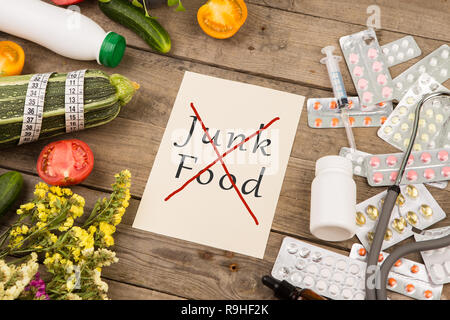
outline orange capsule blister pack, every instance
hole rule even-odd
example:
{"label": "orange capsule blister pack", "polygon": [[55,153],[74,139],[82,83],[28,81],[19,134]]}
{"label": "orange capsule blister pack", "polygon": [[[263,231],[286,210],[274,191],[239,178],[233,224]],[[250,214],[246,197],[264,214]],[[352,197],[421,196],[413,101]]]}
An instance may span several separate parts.
{"label": "orange capsule blister pack", "polygon": [[[404,295],[413,298],[421,300],[439,300],[441,296],[443,288],[442,284],[434,284],[427,272],[425,265],[408,259],[402,258],[395,263],[388,276],[387,289]],[[360,244],[355,243],[352,247],[349,257],[353,259],[363,261],[365,262],[367,258],[367,250]],[[381,252],[378,260],[378,264],[381,265],[388,256],[389,254]]]}
{"label": "orange capsule blister pack", "polygon": [[[393,110],[392,102],[385,102],[374,105],[361,105],[358,97],[348,97],[349,105],[348,107],[349,121],[352,127],[380,127],[388,117]],[[311,128],[343,128],[344,124],[341,118],[339,109],[335,98],[311,98],[307,100],[308,124]]]}

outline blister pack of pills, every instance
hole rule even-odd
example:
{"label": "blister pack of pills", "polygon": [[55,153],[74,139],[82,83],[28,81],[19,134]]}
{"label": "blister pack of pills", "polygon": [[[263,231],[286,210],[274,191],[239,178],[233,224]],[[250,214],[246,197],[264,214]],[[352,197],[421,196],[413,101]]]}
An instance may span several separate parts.
{"label": "blister pack of pills", "polygon": [[[402,258],[395,262],[388,276],[387,289],[404,295],[413,298],[423,300],[439,300],[441,296],[443,287],[442,285],[432,283],[426,269],[425,265],[408,259]],[[367,258],[367,250],[360,244],[353,244],[349,257],[355,259],[366,262]],[[390,255],[384,252],[381,252],[378,259],[378,263],[379,265]]]}
{"label": "blister pack of pills", "polygon": [[[339,155],[348,159],[352,161],[353,171],[354,174],[363,177],[367,178],[366,158],[373,155],[359,150],[353,150],[347,147],[342,147],[340,150]],[[426,183],[427,185],[441,189],[445,189],[449,183],[446,181],[442,181],[440,182],[434,182]]]}
{"label": "blister pack of pills", "polygon": [[[408,160],[406,168],[400,184],[413,184],[439,181],[450,180],[450,162],[449,158],[450,148],[443,148],[416,152],[412,152]],[[394,184],[404,155],[403,153],[392,154],[373,155],[366,158],[364,167],[367,174],[368,183],[372,186],[386,186]]]}
{"label": "blister pack of pills", "polygon": [[394,87],[393,99],[400,100],[409,89],[417,80],[421,74],[426,73],[433,77],[438,83],[443,83],[450,78],[450,49],[448,45],[443,45],[437,49],[393,79]]}
{"label": "blister pack of pills", "polygon": [[364,283],[365,273],[365,263],[348,257],[307,243],[290,237],[285,237],[272,270],[272,276],[279,280],[285,280],[295,286],[303,288],[309,288],[321,295],[332,299],[341,300],[362,300],[366,297],[364,293],[365,287]]}
{"label": "blister pack of pills", "polygon": [[[450,92],[450,91],[427,74],[422,74],[414,85],[410,88],[386,121],[378,131],[378,136],[387,142],[403,151],[406,149],[409,144],[413,128],[415,113],[418,104],[424,95],[430,93],[439,91]],[[445,131],[450,114],[450,97],[441,96],[428,100],[423,106],[420,115],[417,134],[413,148],[413,151],[419,151],[440,148],[450,146],[450,132]]]}
{"label": "blister pack of pills", "polygon": [[[393,110],[392,102],[385,102],[374,105],[368,105],[360,104],[359,97],[348,97],[349,106],[348,107],[349,121],[352,127],[380,127],[384,122]],[[341,128],[345,126],[340,116],[340,111],[337,106],[337,102],[335,98],[311,98],[307,100],[308,125],[313,128]]]}
{"label": "blister pack of pills", "polygon": [[[450,283],[450,246],[434,250],[422,251],[421,255],[424,261],[426,267],[431,278],[434,283],[439,284]],[[440,238],[446,236],[450,234],[450,226],[446,227],[428,230],[422,232],[422,234],[415,234],[414,236],[416,241],[421,241],[432,240]]]}
{"label": "blister pack of pills", "polygon": [[[397,199],[386,232],[382,246],[382,250],[386,249],[396,244],[413,235],[412,226],[418,229],[422,230],[445,218],[446,214],[423,184],[415,185],[404,185],[400,187],[401,193]],[[381,213],[382,207],[387,191],[384,191],[356,205],[356,223],[358,227],[356,234],[358,238],[365,248],[369,249],[374,236],[375,228]]]}
{"label": "blister pack of pills", "polygon": [[340,38],[340,45],[343,52],[348,67],[357,91],[362,103],[367,104],[375,104],[392,100],[394,87],[388,68],[385,55],[383,54],[375,33],[374,29],[369,29],[351,35],[345,36]]}
{"label": "blister pack of pills", "polygon": [[365,165],[364,165],[366,157],[370,156],[371,154],[357,150],[352,150],[351,148],[347,147],[342,147],[339,152],[339,156],[344,157],[352,161],[353,171],[354,174],[363,177],[367,177],[367,173]]}
{"label": "blister pack of pills", "polygon": [[384,54],[386,58],[387,66],[390,67],[404,62],[414,58],[420,56],[422,52],[421,51],[416,42],[412,36],[406,36],[388,44],[381,46],[382,53]]}

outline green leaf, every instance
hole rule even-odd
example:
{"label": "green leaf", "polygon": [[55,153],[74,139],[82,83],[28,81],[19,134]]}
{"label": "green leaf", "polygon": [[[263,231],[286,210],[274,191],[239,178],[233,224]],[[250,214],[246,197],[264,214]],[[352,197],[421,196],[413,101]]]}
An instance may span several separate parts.
{"label": "green leaf", "polygon": [[171,7],[177,5],[176,11],[185,11],[185,9],[182,4],[181,0],[168,0],[168,6]]}

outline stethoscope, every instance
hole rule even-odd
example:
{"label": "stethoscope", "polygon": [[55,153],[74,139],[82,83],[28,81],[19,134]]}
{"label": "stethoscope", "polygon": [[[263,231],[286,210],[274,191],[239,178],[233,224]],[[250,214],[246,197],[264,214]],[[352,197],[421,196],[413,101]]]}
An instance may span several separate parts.
{"label": "stethoscope", "polygon": [[450,235],[437,239],[417,242],[405,245],[394,250],[386,259],[381,266],[377,266],[379,256],[384,238],[397,198],[400,193],[400,183],[402,179],[417,135],[420,112],[424,104],[431,99],[441,96],[450,96],[449,92],[435,92],[423,96],[419,102],[415,111],[415,117],[410,142],[404,154],[398,174],[394,184],[388,188],[387,192],[377,226],[368,257],[367,262],[365,285],[366,300],[387,300],[386,286],[388,275],[390,270],[396,261],[410,253],[438,249],[450,245]]}

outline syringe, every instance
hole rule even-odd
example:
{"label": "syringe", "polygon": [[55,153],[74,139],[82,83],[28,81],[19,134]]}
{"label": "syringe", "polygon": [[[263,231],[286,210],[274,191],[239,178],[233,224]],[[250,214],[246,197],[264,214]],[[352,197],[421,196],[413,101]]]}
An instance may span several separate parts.
{"label": "syringe", "polygon": [[335,46],[327,46],[322,48],[321,52],[327,56],[323,58],[319,61],[323,64],[326,64],[331,84],[332,84],[333,92],[340,110],[342,120],[344,125],[351,150],[354,151],[356,150],[356,145],[348,115],[348,100],[342,77],[338,63],[343,59],[339,56],[332,55],[334,50],[335,50]]}

